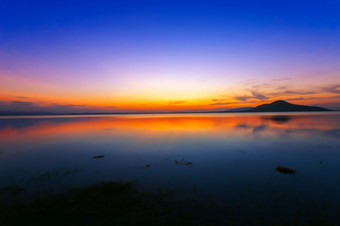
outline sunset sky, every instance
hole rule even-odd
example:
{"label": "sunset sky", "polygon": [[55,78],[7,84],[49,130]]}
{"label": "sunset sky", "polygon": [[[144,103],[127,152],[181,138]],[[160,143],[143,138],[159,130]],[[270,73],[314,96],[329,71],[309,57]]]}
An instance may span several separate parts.
{"label": "sunset sky", "polygon": [[302,1],[297,0],[271,1],[240,0],[236,1],[142,1],[33,1],[0,0],[0,111],[25,112],[43,111],[56,113],[83,112],[155,112],[224,110],[233,108],[255,106],[281,99],[297,104],[314,105],[340,110],[340,0]]}

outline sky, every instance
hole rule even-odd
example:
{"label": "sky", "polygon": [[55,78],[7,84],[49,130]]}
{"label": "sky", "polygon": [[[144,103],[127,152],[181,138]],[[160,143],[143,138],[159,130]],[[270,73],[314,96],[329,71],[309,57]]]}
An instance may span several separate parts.
{"label": "sky", "polygon": [[306,1],[297,0],[271,1],[253,0],[223,1],[176,1],[134,1],[130,0],[114,1],[31,1],[0,0],[0,111],[13,112],[31,112],[40,111],[58,113],[113,112],[163,112],[186,111],[216,111],[255,106],[281,99],[294,103],[340,109],[340,0]]}

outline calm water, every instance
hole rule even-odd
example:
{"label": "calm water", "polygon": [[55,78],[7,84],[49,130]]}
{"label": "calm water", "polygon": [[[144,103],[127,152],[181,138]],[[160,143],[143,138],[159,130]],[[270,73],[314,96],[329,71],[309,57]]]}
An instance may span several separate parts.
{"label": "calm water", "polygon": [[[270,114],[187,114],[153,115],[79,116],[14,117],[0,117],[0,187],[3,201],[7,196],[17,196],[22,198],[78,186],[88,185],[102,180],[137,180],[139,190],[154,191],[160,188],[172,190],[177,198],[192,198],[204,200],[211,200],[218,205],[228,204],[230,209],[245,217],[253,214],[264,217],[295,217],[300,213],[319,214],[333,219],[340,215],[339,209],[340,197],[340,113]],[[297,170],[296,175],[288,175],[277,172],[275,168],[280,165]],[[12,194],[8,191],[9,187],[24,187],[25,191]],[[92,158],[102,154],[104,158]]]}

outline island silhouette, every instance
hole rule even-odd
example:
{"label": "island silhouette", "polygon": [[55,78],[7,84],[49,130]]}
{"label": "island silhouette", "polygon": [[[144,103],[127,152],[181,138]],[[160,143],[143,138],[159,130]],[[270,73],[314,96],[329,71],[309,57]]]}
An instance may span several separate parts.
{"label": "island silhouette", "polygon": [[282,100],[278,100],[268,104],[263,104],[253,108],[252,108],[246,111],[249,112],[297,112],[316,111],[332,111],[330,110],[325,108],[313,106],[309,106],[303,105],[292,104],[286,101]]}

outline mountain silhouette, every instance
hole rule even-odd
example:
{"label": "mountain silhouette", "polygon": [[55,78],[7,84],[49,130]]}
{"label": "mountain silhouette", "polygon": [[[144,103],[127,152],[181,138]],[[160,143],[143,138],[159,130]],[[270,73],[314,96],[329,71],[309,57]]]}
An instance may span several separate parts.
{"label": "mountain silhouette", "polygon": [[292,104],[283,100],[277,100],[279,101],[275,101],[269,104],[263,104],[248,110],[247,112],[288,112],[307,111],[331,111],[331,110],[324,108],[320,107],[310,106],[300,105]]}

